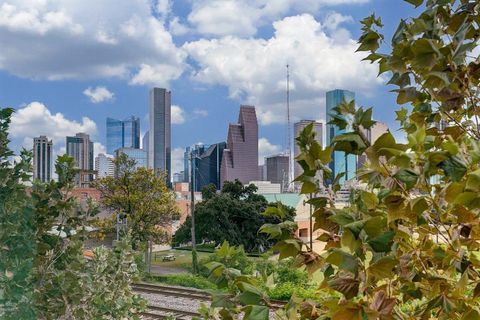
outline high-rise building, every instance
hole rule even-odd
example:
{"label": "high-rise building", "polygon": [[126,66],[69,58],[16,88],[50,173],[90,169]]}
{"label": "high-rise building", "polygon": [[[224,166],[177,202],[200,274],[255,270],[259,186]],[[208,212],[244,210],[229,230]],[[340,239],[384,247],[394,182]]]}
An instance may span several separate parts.
{"label": "high-rise building", "polygon": [[48,182],[52,179],[53,157],[53,147],[52,140],[48,140],[47,136],[42,136],[34,138],[33,151],[33,178],[38,179],[42,182]]}
{"label": "high-rise building", "polygon": [[147,167],[149,167],[148,160],[149,149],[148,151],[149,143],[149,131],[147,131],[144,135],[142,141],[142,148],[147,154]]}
{"label": "high-rise building", "polygon": [[[323,123],[312,120],[302,120],[295,123],[294,126],[294,135],[295,139],[299,137],[304,128],[313,123],[313,131],[315,132],[316,140],[322,147],[323,143],[324,132],[323,134],[324,127]],[[295,160],[294,167],[294,179],[303,173],[303,169]],[[300,153],[300,149],[296,142],[294,148],[294,155],[295,159]]]}
{"label": "high-rise building", "polygon": [[274,156],[266,157],[265,161],[267,178],[266,181],[269,181],[274,184],[281,184],[281,193],[288,189],[290,181],[289,180],[289,163],[290,159],[288,155],[276,155]]}
{"label": "high-rise building", "polygon": [[198,167],[198,160],[201,154],[205,153],[204,152],[208,147],[208,145],[200,144],[196,144],[190,147],[186,147],[184,154],[184,182],[191,182],[190,179],[191,174],[192,170],[191,164],[192,160],[191,158],[193,155],[193,163],[194,161],[196,167]]}
{"label": "high-rise building", "polygon": [[[355,98],[355,93],[351,91],[338,89],[326,92],[326,108],[327,130],[327,144],[330,145],[335,137],[348,131],[350,128],[342,129],[332,124],[328,124],[333,118],[335,114],[334,108],[343,102],[352,102]],[[330,168],[332,172],[332,179],[341,173],[346,173],[340,180],[340,184],[342,184],[346,181],[355,178],[357,166],[357,158],[355,155],[349,154],[339,151],[334,151],[332,155],[332,161],[330,164]]]}
{"label": "high-rise building", "polygon": [[190,180],[191,171],[190,166],[190,155],[191,149],[190,147],[186,147],[184,154],[184,171],[183,169],[184,175],[183,182],[189,182]]}
{"label": "high-rise building", "polygon": [[75,163],[75,167],[79,170],[75,178],[75,182],[78,187],[90,187],[90,183],[92,182],[95,173],[94,168],[94,153],[93,142],[91,142],[88,134],[82,133],[78,133],[73,137],[66,137],[66,150],[67,154],[74,158]]}
{"label": "high-rise building", "polygon": [[145,150],[136,148],[119,148],[121,149],[117,149],[115,154],[117,158],[120,154],[124,154],[130,159],[136,160],[135,161],[135,168],[137,168],[144,167],[144,168],[148,167],[147,160],[147,154]]}
{"label": "high-rise building", "polygon": [[258,181],[258,126],[255,107],[251,106],[241,106],[238,123],[229,125],[227,141],[227,148],[223,152],[221,167],[221,185],[225,181],[233,181],[236,179],[245,184],[251,181]]}
{"label": "high-rise building", "polygon": [[220,175],[222,156],[223,152],[226,147],[225,141],[220,143],[212,144],[207,148],[199,155],[194,163],[196,164],[194,181],[195,191],[201,191],[203,187],[211,184],[215,185],[218,191],[221,187]]}
{"label": "high-rise building", "polygon": [[106,118],[107,138],[107,153],[113,155],[117,149],[125,147],[134,148],[140,148],[140,118],[132,116],[122,121],[110,118]]}
{"label": "high-rise building", "polygon": [[113,177],[115,172],[115,166],[113,158],[106,155],[102,153],[99,153],[95,159],[95,171],[97,171],[97,177],[101,178],[106,177],[108,176]]}
{"label": "high-rise building", "polygon": [[183,183],[184,181],[183,182],[184,176],[184,172],[182,171],[180,172],[174,173],[173,176],[173,183],[174,185],[178,183]]}
{"label": "high-rise building", "polygon": [[[382,135],[388,131],[388,126],[386,123],[377,121],[371,128],[366,130],[362,128],[362,131],[366,137],[370,144],[372,144]],[[367,156],[364,154],[358,157],[357,169],[358,169],[362,168],[367,160]]]}
{"label": "high-rise building", "polygon": [[170,185],[171,169],[171,92],[161,88],[154,88],[150,90],[149,107],[149,136],[148,141],[149,145],[148,150],[148,164],[156,173],[160,170],[166,174],[166,180],[168,185]]}

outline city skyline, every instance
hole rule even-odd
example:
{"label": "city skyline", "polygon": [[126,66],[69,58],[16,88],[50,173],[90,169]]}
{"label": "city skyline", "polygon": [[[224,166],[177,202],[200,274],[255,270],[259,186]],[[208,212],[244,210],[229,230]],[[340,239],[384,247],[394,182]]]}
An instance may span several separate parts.
{"label": "city skyline", "polygon": [[[343,54],[355,47],[355,40],[359,34],[359,21],[374,9],[386,19],[386,40],[392,34],[399,16],[409,14],[411,8],[406,4],[391,5],[381,1],[341,0],[342,4],[318,1],[321,5],[303,6],[297,3],[282,9],[272,16],[263,15],[261,26],[249,20],[250,15],[244,15],[251,27],[233,23],[227,28],[207,31],[195,18],[200,10],[215,10],[204,3],[194,8],[188,3],[166,1],[167,6],[150,10],[142,2],[115,4],[117,15],[104,14],[112,3],[107,1],[91,6],[77,6],[75,16],[68,4],[62,7],[64,14],[71,18],[72,25],[45,25],[43,37],[36,37],[34,45],[49,50],[37,52],[32,64],[19,68],[18,59],[23,55],[7,56],[7,52],[0,53],[5,62],[0,67],[0,100],[4,106],[12,106],[18,110],[12,122],[12,145],[18,150],[35,136],[46,135],[54,141],[54,156],[65,152],[64,137],[79,132],[87,132],[94,142],[95,154],[106,152],[106,116],[121,119],[133,114],[140,118],[142,130],[147,130],[148,90],[154,86],[162,86],[175,93],[172,98],[172,167],[181,168],[184,147],[200,142],[212,142],[224,140],[228,128],[216,124],[228,122],[236,116],[238,104],[253,104],[258,108],[260,161],[266,155],[281,152],[285,149],[285,66],[287,61],[291,68],[291,94],[292,122],[302,119],[323,120],[319,111],[325,106],[324,92],[329,89],[344,88],[358,92],[357,105],[374,106],[374,117],[391,125],[393,121],[392,112],[384,111],[395,105],[394,96],[385,88],[379,89],[382,79],[377,79],[375,69],[357,55]],[[1,25],[0,37],[15,53],[24,43],[28,45],[28,30]],[[141,37],[133,32],[129,38],[125,32],[131,17],[136,14],[144,19],[139,26],[148,31]],[[40,2],[31,9],[39,21],[52,10],[61,8],[41,6]],[[65,39],[68,32],[77,30],[73,26],[84,29],[82,37],[71,37],[73,42],[57,41],[58,37]],[[7,1],[16,7],[11,14],[16,15],[31,10],[17,2]],[[92,47],[93,53],[88,64],[82,57],[83,49]],[[102,25],[97,25],[84,17],[103,15]],[[157,46],[152,30],[159,30],[156,36],[165,35],[163,45]],[[239,17],[246,10],[263,10],[252,4],[239,8]],[[135,48],[135,55],[125,63],[126,51]],[[212,15],[212,24],[217,23],[222,14]],[[238,61],[224,58],[226,54],[238,56]],[[299,29],[294,35],[286,31],[293,26]],[[257,59],[251,59],[243,49],[251,51]],[[185,27],[181,32],[172,26],[179,27],[174,21]],[[308,67],[313,61],[318,65],[318,69]],[[113,55],[94,54],[104,51]],[[231,40],[225,40],[223,36],[232,36]],[[69,54],[70,50],[76,50],[78,54]],[[234,50],[236,42],[240,50]],[[119,60],[109,59],[115,55]]]}

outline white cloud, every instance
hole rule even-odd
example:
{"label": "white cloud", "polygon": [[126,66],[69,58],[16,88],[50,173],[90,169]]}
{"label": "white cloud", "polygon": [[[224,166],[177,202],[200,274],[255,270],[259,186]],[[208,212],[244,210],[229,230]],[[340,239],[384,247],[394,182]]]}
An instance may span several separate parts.
{"label": "white cloud", "polygon": [[71,135],[81,132],[87,133],[91,135],[95,135],[97,131],[96,123],[88,117],[83,117],[81,122],[67,119],[62,113],[58,113],[52,114],[48,108],[43,104],[39,102],[33,102],[17,110],[13,115],[11,121],[10,133],[13,138],[18,138],[33,137],[41,135],[45,135],[54,140],[54,143],[61,141],[65,142],[65,137]]}
{"label": "white cloud", "polygon": [[192,10],[188,17],[189,22],[195,27],[196,31],[202,34],[210,36],[215,36],[232,35],[245,37],[255,35],[258,27],[268,24],[289,14],[305,13],[316,14],[321,7],[338,5],[343,4],[359,4],[368,2],[371,0],[226,0],[220,1],[200,0],[196,0],[193,4]]}
{"label": "white cloud", "polygon": [[184,170],[184,154],[185,150],[183,148],[177,147],[179,148],[174,148],[172,152],[172,173],[176,173],[180,172]]}
{"label": "white cloud", "polygon": [[208,115],[208,111],[203,109],[195,109],[193,112],[194,115],[198,117],[207,117]]}
{"label": "white cloud", "polygon": [[159,64],[157,65],[141,64],[140,68],[136,75],[134,75],[130,81],[130,84],[135,85],[148,85],[153,86],[164,87],[168,86],[169,80],[178,78],[182,74],[183,70],[175,65],[171,65]]}
{"label": "white cloud", "polygon": [[[89,134],[91,140],[97,135],[97,127],[95,122],[87,117],[83,117],[81,121],[77,121],[68,119],[61,113],[53,113],[43,104],[39,102],[31,102],[31,103],[16,110],[11,119],[11,124],[9,132],[12,139],[12,146],[19,146],[14,150],[18,152],[20,147],[31,149],[33,145],[33,138],[41,135],[45,135],[52,140],[54,147],[54,160],[57,155],[62,155],[66,153],[65,144],[66,136],[73,136],[77,133],[81,132]],[[95,143],[94,147],[97,151],[100,146]]]}
{"label": "white cloud", "polygon": [[104,153],[102,154],[107,154],[106,149],[106,147],[102,144],[98,142],[94,142],[94,157],[98,156],[98,154]]}
{"label": "white cloud", "polygon": [[169,29],[170,33],[176,36],[179,36],[187,34],[189,32],[191,32],[190,28],[182,23],[180,21],[178,17],[174,17],[169,23]]}
{"label": "white cloud", "polygon": [[279,145],[272,144],[267,138],[260,138],[258,143],[259,147],[259,165],[265,164],[264,163],[265,157],[277,154],[281,152],[283,148]]}
{"label": "white cloud", "polygon": [[273,23],[274,35],[269,39],[244,39],[230,36],[219,39],[203,39],[186,43],[183,47],[197,63],[199,67],[191,74],[194,80],[204,84],[228,86],[230,97],[256,106],[260,122],[264,124],[285,122],[286,118],[286,70],[285,65],[289,63],[291,74],[291,113],[294,121],[303,118],[324,118],[320,111],[324,105],[325,91],[337,88],[343,88],[365,93],[375,90],[375,86],[380,84],[384,81],[377,77],[376,66],[361,61],[364,55],[356,52],[357,42],[349,37],[336,37],[335,31],[340,30],[339,26],[342,21],[349,21],[348,17],[333,16],[331,24],[336,24],[336,29],[327,28],[309,14],[288,17]]}
{"label": "white cloud", "polygon": [[176,105],[172,105],[171,108],[171,123],[174,124],[181,124],[185,123],[186,119],[185,118],[185,114],[184,110],[180,107]]}
{"label": "white cloud", "polygon": [[89,87],[83,91],[83,94],[89,98],[92,103],[100,103],[106,101],[112,100],[114,97],[114,93],[110,92],[106,87],[102,86],[98,86],[94,88]]}
{"label": "white cloud", "polygon": [[172,36],[165,28],[163,20],[158,15],[169,12],[169,1],[159,1],[156,10],[148,0],[129,1],[103,0],[94,3],[80,0],[41,0],[37,1],[17,0],[5,0],[0,5],[0,42],[2,46],[0,53],[0,68],[20,77],[55,80],[66,79],[78,79],[116,77],[124,79],[130,79],[132,84],[166,83],[179,77],[186,66],[186,54],[173,43]]}

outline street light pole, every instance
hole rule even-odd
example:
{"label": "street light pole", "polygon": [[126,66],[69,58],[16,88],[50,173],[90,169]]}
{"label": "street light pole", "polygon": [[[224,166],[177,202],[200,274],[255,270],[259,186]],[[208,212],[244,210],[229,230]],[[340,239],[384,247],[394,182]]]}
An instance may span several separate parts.
{"label": "street light pole", "polygon": [[193,273],[196,274],[198,273],[198,267],[196,247],[195,224],[195,209],[194,186],[194,172],[195,174],[194,167],[193,152],[190,152],[191,171],[190,184],[191,203],[190,207],[191,211],[191,231],[192,241],[191,239],[192,245],[192,265]]}

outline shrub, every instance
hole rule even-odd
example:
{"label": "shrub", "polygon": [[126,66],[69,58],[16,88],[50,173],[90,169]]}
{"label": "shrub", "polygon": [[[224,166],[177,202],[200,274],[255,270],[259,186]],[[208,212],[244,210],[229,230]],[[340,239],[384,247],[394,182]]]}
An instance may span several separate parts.
{"label": "shrub", "polygon": [[186,273],[176,274],[160,276],[150,276],[149,279],[154,281],[172,285],[195,288],[200,289],[204,289],[211,290],[216,289],[216,286],[209,281],[205,278],[201,276],[194,275]]}

